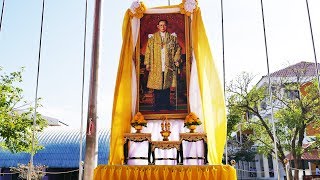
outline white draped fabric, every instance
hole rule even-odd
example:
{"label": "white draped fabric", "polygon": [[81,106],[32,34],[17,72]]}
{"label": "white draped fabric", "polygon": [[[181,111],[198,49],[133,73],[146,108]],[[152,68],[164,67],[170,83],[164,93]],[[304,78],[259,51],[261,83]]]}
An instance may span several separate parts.
{"label": "white draped fabric", "polygon": [[140,25],[140,19],[139,19],[135,17],[134,17],[131,22],[132,31],[133,39],[133,46],[134,44],[133,49],[134,52],[137,42],[139,33]]}
{"label": "white draped fabric", "polygon": [[[131,82],[132,86],[132,115],[133,117],[136,111],[136,107],[137,93],[137,84],[136,69],[134,61],[132,64],[132,78]],[[131,20],[132,33],[133,41],[133,51],[135,51],[135,49],[137,42],[139,34],[140,23],[140,19],[139,19],[135,17]]]}
{"label": "white draped fabric", "polygon": [[[204,157],[204,149],[202,141],[194,142],[189,142],[183,141],[183,151],[184,157]],[[161,129],[161,125],[162,121],[160,120],[149,120],[147,127],[142,128],[142,133],[151,133],[151,137],[152,141],[162,141],[162,137],[160,133]],[[129,157],[148,157],[148,142],[146,141],[144,142],[130,142]],[[179,141],[179,133],[184,133],[190,131],[184,127],[184,120],[168,120],[171,124],[171,130],[170,128],[171,133],[169,137],[169,141]],[[176,153],[176,149],[172,149],[166,150],[156,149],[155,154],[157,158],[176,158],[177,154]],[[189,159],[191,160],[184,160],[184,165],[202,165],[204,164],[203,160]],[[128,162],[129,165],[147,165],[149,161],[145,160],[141,160],[136,159],[130,160]],[[177,162],[174,160],[157,160],[155,164],[158,165],[176,165]],[[199,126],[196,130],[198,132],[202,132],[201,129],[204,129]],[[136,130],[132,128],[132,134]]]}
{"label": "white draped fabric", "polygon": [[136,107],[137,95],[137,82],[135,65],[136,64],[132,63],[132,78],[131,82],[132,88],[132,109],[131,107],[132,111],[132,117],[133,117],[136,111]]}
{"label": "white draped fabric", "polygon": [[[198,75],[196,63],[196,59],[195,58],[192,60],[191,69],[190,79],[189,94],[189,103],[190,111],[195,113],[196,114],[197,114],[201,121],[203,119],[202,114],[202,107],[200,94],[200,90],[198,80]],[[193,57],[195,57],[194,53],[193,52]],[[202,126],[201,126],[202,128],[204,127]],[[202,131],[204,131],[203,128]]]}

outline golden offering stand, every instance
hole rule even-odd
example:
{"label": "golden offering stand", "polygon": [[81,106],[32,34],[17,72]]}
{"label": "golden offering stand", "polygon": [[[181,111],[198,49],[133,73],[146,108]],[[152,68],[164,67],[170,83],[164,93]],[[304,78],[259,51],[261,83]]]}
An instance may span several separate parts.
{"label": "golden offering stand", "polygon": [[163,122],[161,124],[161,132],[160,132],[163,138],[163,141],[169,141],[168,137],[169,137],[171,133],[170,129],[171,125],[168,120],[166,116],[161,116],[160,118]]}

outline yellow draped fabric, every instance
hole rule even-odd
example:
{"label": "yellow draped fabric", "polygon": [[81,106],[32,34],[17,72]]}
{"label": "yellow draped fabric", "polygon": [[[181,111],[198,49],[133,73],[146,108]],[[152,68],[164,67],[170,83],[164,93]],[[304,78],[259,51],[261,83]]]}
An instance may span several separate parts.
{"label": "yellow draped fabric", "polygon": [[[216,68],[214,63],[203,23],[202,21],[200,9],[193,14],[192,29],[193,48],[197,64],[198,76],[202,106],[203,120],[208,139],[208,158],[210,164],[221,164],[226,137],[226,112],[223,92]],[[122,164],[123,160],[123,134],[129,132],[130,132],[130,126],[132,99],[131,89],[133,46],[131,23],[131,19],[129,9],[125,16],[122,29],[123,35],[123,41],[119,65],[115,90],[113,108],[111,132],[111,137],[109,161],[109,165]]]}
{"label": "yellow draped fabric", "polygon": [[138,179],[158,180],[162,179],[171,180],[236,180],[236,170],[232,166],[226,165],[219,165],[197,166],[186,166],[158,165],[140,166],[118,165],[100,165],[95,169],[94,174],[94,180],[134,180]]}
{"label": "yellow draped fabric", "polygon": [[224,96],[221,85],[211,53],[201,16],[200,9],[193,14],[192,31],[193,48],[197,64],[198,78],[200,90],[204,126],[207,134],[208,148],[208,157],[210,164],[216,165],[200,166],[125,166],[121,165],[124,159],[123,152],[124,139],[123,138],[124,133],[130,132],[130,121],[132,118],[132,94],[131,90],[132,72],[133,42],[131,22],[130,14],[128,9],[124,18],[122,30],[123,40],[115,90],[112,118],[111,135],[109,161],[109,165],[101,165],[96,168],[94,172],[94,179],[100,180],[111,179],[131,179],[152,179],[156,180],[163,179],[203,179],[207,180],[216,179],[236,179],[236,172],[233,167],[226,165],[220,165],[222,159],[223,151],[226,139],[226,113],[224,100]]}
{"label": "yellow draped fabric", "polygon": [[130,124],[132,107],[132,95],[130,89],[132,89],[131,85],[132,71],[133,44],[132,36],[131,19],[129,14],[129,10],[127,10],[123,23],[122,31],[123,33],[123,41],[120,58],[116,83],[114,97],[113,109],[112,116],[111,135],[110,148],[109,161],[109,165],[122,164],[124,158],[123,151],[123,133],[130,133]]}
{"label": "yellow draped fabric", "polygon": [[223,153],[226,140],[226,131],[227,133],[226,124],[226,110],[223,91],[213,59],[209,45],[201,15],[200,9],[193,14],[192,25],[192,35],[193,47],[197,66],[198,76],[202,107],[203,118],[205,130],[207,134],[208,140],[208,159],[210,164],[221,164],[222,162]]}

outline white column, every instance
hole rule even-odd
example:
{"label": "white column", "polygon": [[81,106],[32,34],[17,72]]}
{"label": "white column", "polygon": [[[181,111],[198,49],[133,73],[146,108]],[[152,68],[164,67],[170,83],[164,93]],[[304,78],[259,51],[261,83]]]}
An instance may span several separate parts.
{"label": "white column", "polygon": [[280,172],[278,172],[278,170],[274,167],[276,167],[276,160],[275,157],[274,159],[272,155],[273,168],[274,172],[274,177],[278,177],[278,173],[280,173],[280,177],[281,176],[281,170],[282,168],[280,164],[282,163],[279,163],[279,170]]}
{"label": "white column", "polygon": [[249,167],[253,166],[251,164],[251,162],[248,162],[248,166],[246,167],[248,167],[248,171],[250,171],[246,174],[248,174],[248,177],[250,177],[250,174],[253,172],[249,172],[253,169]]}
{"label": "white column", "polygon": [[270,177],[269,172],[268,158],[264,155],[263,156],[263,162],[264,176],[266,178]]}
{"label": "white column", "polygon": [[312,173],[311,162],[308,162],[308,166],[310,174],[305,174],[308,175],[312,175]]}
{"label": "white column", "polygon": [[260,165],[260,161],[261,157],[260,159],[261,155],[257,154],[255,157],[256,163],[255,161],[256,165],[257,176],[258,178],[262,177],[262,172],[261,174],[262,169]]}
{"label": "white column", "polygon": [[248,169],[248,162],[246,161],[244,161],[244,168],[245,172],[244,170],[245,174],[244,172],[244,177],[248,177],[248,171],[247,173]]}

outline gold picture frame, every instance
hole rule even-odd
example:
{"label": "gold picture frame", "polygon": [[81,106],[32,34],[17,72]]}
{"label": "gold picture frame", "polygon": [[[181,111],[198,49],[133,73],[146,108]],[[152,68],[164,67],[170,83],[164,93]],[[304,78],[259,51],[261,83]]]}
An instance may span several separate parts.
{"label": "gold picture frame", "polygon": [[[169,119],[184,119],[190,111],[189,104],[189,97],[188,93],[190,76],[191,62],[191,44],[190,17],[187,16],[180,13],[145,13],[143,17],[140,20],[140,29],[135,52],[135,57],[137,84],[137,97],[136,110],[141,112],[144,115],[145,119],[154,120],[159,120],[161,116],[165,116]],[[147,81],[148,73],[144,64],[144,54],[146,49],[146,45],[150,34],[157,32],[157,25],[160,20],[166,20],[168,24],[167,29],[168,32],[177,34],[177,38],[179,45],[181,48],[181,62],[175,72],[175,78],[176,82],[175,87],[170,87],[170,105],[173,104],[174,109],[167,110],[153,111],[154,99],[154,95],[153,90],[146,87]]]}

